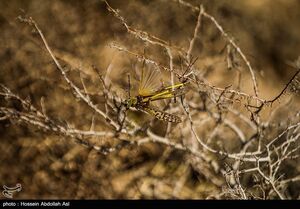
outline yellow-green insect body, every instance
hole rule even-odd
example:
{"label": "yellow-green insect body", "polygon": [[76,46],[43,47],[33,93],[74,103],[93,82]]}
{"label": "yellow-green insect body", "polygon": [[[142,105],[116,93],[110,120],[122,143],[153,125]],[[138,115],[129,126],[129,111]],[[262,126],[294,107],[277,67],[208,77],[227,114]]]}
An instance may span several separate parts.
{"label": "yellow-green insect body", "polygon": [[145,69],[145,65],[142,69],[140,79],[138,91],[138,95],[134,97],[131,97],[125,101],[125,105],[127,109],[132,107],[136,109],[147,113],[154,116],[158,119],[164,121],[178,123],[182,121],[178,116],[170,114],[166,112],[159,110],[151,105],[151,102],[164,99],[170,99],[175,98],[184,94],[184,89],[185,83],[179,83],[165,87],[161,87],[161,83],[159,83],[161,77],[160,72],[154,69],[146,68]]}
{"label": "yellow-green insect body", "polygon": [[133,107],[137,109],[145,112],[154,116],[158,119],[164,121],[176,123],[180,123],[182,121],[181,120],[178,116],[167,113],[151,106],[150,102],[163,99],[171,99],[180,96],[184,94],[184,84],[182,83],[177,83],[179,84],[172,85],[161,89],[148,95],[144,95],[144,96],[140,94],[138,96],[129,98],[125,102],[127,108]]}

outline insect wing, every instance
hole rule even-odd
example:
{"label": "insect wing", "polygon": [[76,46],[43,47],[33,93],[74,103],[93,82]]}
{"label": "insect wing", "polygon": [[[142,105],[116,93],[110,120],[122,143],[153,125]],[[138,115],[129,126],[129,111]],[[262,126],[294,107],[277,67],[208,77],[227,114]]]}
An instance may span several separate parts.
{"label": "insect wing", "polygon": [[160,81],[160,73],[158,70],[154,69],[150,69],[150,67],[146,65],[142,69],[142,73],[140,78],[139,89],[138,91],[139,95],[144,96],[150,96],[154,94],[160,86],[159,79]]}

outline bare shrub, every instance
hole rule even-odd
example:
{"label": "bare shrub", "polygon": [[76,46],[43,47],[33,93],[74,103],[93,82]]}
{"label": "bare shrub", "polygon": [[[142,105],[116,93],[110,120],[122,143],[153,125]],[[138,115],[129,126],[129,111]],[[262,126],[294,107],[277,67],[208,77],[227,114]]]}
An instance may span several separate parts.
{"label": "bare shrub", "polygon": [[[155,145],[164,145],[164,153],[151,171],[143,171],[135,177],[129,174],[126,178],[131,178],[133,182],[123,186],[130,189],[116,189],[127,198],[183,198],[246,199],[286,199],[299,198],[299,191],[294,191],[293,187],[299,187],[299,157],[300,115],[298,98],[299,94],[300,70],[299,61],[294,63],[295,73],[281,91],[270,99],[265,99],[260,96],[260,81],[255,70],[245,54],[234,39],[224,29],[214,16],[208,13],[203,5],[196,6],[181,0],[165,3],[175,5],[185,11],[196,14],[194,30],[187,45],[183,36],[181,42],[174,43],[152,34],[143,29],[138,29],[134,24],[129,24],[119,11],[105,1],[105,5],[111,16],[115,18],[116,24],[120,23],[130,36],[131,44],[116,41],[109,44],[121,61],[117,69],[111,62],[105,70],[89,65],[90,73],[83,68],[74,67],[70,61],[66,60],[52,49],[52,44],[48,43],[47,38],[33,18],[24,16],[19,17],[20,21],[28,24],[36,33],[34,39],[43,45],[55,66],[58,73],[65,83],[63,87],[74,96],[75,108],[79,104],[85,111],[89,110],[92,114],[91,123],[83,128],[75,128],[76,121],[69,121],[48,115],[45,98],[41,98],[39,107],[13,92],[5,85],[0,86],[1,105],[0,110],[0,120],[15,122],[37,128],[47,133],[51,133],[66,139],[71,139],[93,151],[106,156],[126,150],[139,150],[142,146]],[[181,117],[182,122],[177,124],[160,122],[153,117],[146,117],[133,108],[127,111],[123,102],[128,98],[126,90],[128,83],[126,72],[131,74],[130,86],[135,87],[134,68],[139,71],[142,63],[161,71],[161,78],[172,84],[176,82],[186,82],[186,93],[174,102],[172,98],[160,107],[169,113],[175,113]],[[199,31],[206,31],[206,26],[211,30],[216,30],[224,49],[221,53],[212,54],[199,57],[197,43],[205,34]],[[186,184],[194,171],[202,176],[215,189],[193,196],[185,196]],[[179,157],[176,161],[180,174],[171,174],[175,179],[165,178],[156,173],[156,167],[161,163],[176,157],[176,152]],[[111,71],[117,71],[117,79],[111,78]],[[140,194],[132,195],[133,188]],[[104,197],[117,197],[112,194]],[[142,175],[144,182],[138,180]],[[206,58],[208,65],[203,62]]]}

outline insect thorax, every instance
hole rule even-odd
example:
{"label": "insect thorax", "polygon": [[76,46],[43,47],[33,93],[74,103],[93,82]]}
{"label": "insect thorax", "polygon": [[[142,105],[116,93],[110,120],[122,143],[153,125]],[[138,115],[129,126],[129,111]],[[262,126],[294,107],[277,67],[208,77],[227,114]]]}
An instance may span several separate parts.
{"label": "insect thorax", "polygon": [[137,108],[141,108],[145,106],[146,105],[148,104],[143,102],[143,97],[139,96],[135,96],[137,97],[132,97],[128,99],[127,99],[125,103],[126,103],[127,108],[133,107]]}

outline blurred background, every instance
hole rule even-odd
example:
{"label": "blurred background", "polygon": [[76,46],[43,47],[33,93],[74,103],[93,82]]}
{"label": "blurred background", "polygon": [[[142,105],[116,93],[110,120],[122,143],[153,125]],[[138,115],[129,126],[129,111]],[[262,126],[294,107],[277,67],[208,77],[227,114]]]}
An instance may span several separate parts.
{"label": "blurred background", "polygon": [[[216,195],[220,192],[219,188],[202,174],[205,170],[199,171],[192,169],[186,165],[182,154],[157,144],[147,144],[137,148],[126,149],[104,156],[89,150],[69,140],[50,134],[46,134],[34,128],[4,120],[0,122],[0,184],[13,186],[17,183],[22,183],[22,191],[14,195],[18,198],[83,198],[87,199],[128,198],[203,198]],[[4,1],[0,2],[0,83],[4,84],[23,98],[30,98],[33,104],[40,108],[40,99],[44,98],[48,116],[70,121],[79,127],[88,129],[93,113],[85,110],[85,106],[77,102],[67,88],[35,31],[29,26],[17,20],[18,15],[30,15],[39,25],[55,54],[83,70],[88,75],[94,75],[90,67],[95,64],[101,71],[113,62],[115,69],[110,76],[113,85],[121,89],[123,84],[119,80],[123,76],[124,68],[130,68],[131,64],[128,60],[106,45],[114,41],[143,52],[146,47],[129,35],[117,19],[107,12],[104,2],[97,0],[78,1],[59,0],[20,0]],[[296,70],[286,64],[296,59],[300,54],[300,0],[195,0],[190,2],[194,5],[203,4],[207,12],[213,15],[238,44],[251,62],[258,78],[260,94],[261,98],[272,98],[284,87]],[[160,0],[142,0],[138,1],[110,0],[111,6],[118,9],[130,25],[159,37],[181,47],[187,47],[192,36],[197,18],[196,14],[172,1]],[[214,57],[222,52],[225,46],[218,32],[204,22],[195,51],[201,66],[218,66]],[[99,81],[92,77],[88,85],[97,94]],[[231,81],[229,77],[216,73],[218,84]],[[180,191],[173,192],[174,184],[178,181],[183,182]],[[98,121],[98,127],[101,131],[103,121]]]}

